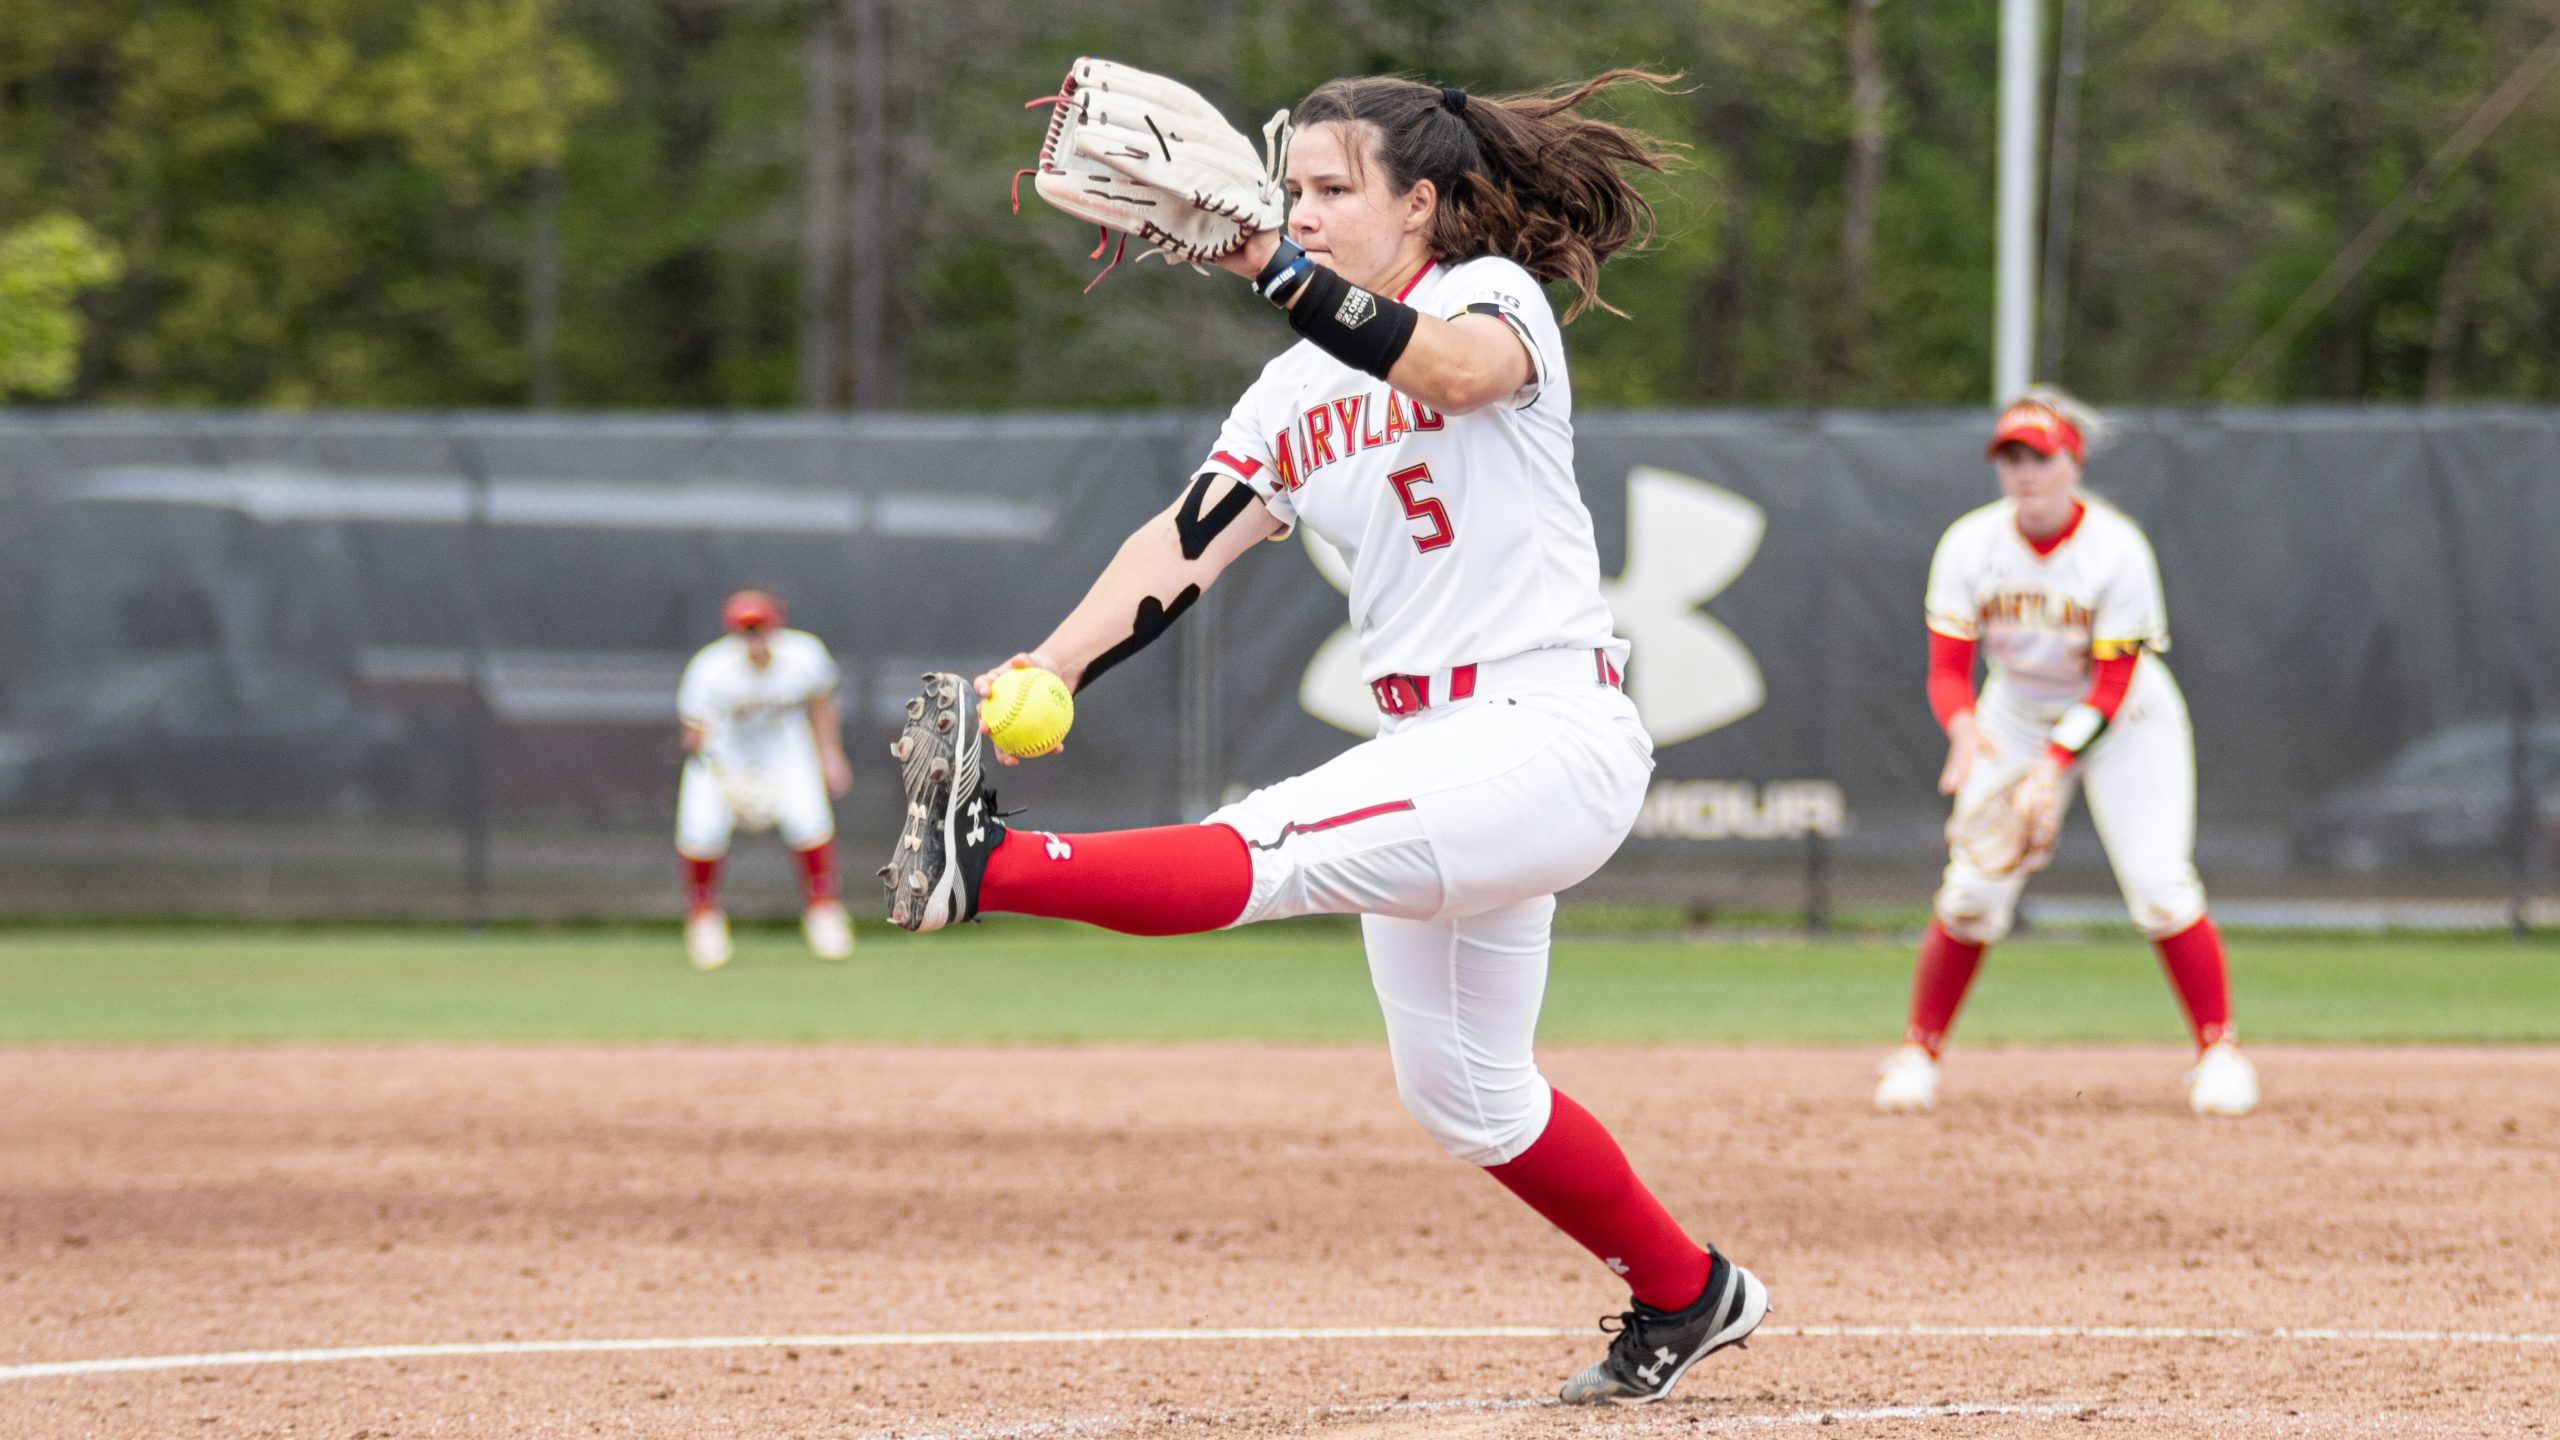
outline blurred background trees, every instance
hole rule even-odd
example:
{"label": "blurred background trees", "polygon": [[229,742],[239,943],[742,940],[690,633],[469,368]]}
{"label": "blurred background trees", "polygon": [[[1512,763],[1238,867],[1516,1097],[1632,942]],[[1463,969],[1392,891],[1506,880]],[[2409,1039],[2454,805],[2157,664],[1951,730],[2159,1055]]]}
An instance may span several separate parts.
{"label": "blurred background trees", "polygon": [[[1655,189],[1667,225],[1657,254],[1609,269],[1606,290],[1635,320],[1593,314],[1574,327],[1578,389],[1588,406],[1976,404],[1989,376],[1995,6],[1891,0],[1403,0],[1070,0],[1030,8],[992,0],[103,0],[0,0],[0,236],[52,214],[86,223],[101,264],[37,301],[0,289],[0,335],[77,301],[89,325],[59,389],[75,403],[340,407],[1028,408],[1223,404],[1282,340],[1234,284],[1128,265],[1084,297],[1092,237],[1043,206],[1009,214],[1005,190],[1042,130],[1022,101],[1050,90],[1074,54],[1102,53],[1192,78],[1247,130],[1334,74],[1397,71],[1485,92],[1540,86],[1622,63],[1685,71],[1693,87],[1619,112],[1690,145],[1690,168]],[[2235,364],[2555,27],[2539,0],[2055,1],[2083,5],[2085,72],[2060,78],[2078,108],[2048,370],[2105,401],[2560,399],[2560,81],[2537,87],[2241,390],[2227,388]]]}

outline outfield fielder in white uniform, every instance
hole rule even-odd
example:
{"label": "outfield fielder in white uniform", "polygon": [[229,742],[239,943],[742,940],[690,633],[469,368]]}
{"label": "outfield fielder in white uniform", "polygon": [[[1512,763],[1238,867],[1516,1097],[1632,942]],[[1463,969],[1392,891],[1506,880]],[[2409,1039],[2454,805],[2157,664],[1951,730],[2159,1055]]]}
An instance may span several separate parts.
{"label": "outfield fielder in white uniform", "polygon": [[[1924,604],[1931,645],[1930,702],[1950,741],[1939,790],[1955,797],[1952,838],[1967,817],[2012,785],[2028,841],[2023,862],[1992,871],[1954,844],[1916,965],[1905,1043],[1883,1066],[1874,1104],[1886,1112],[1925,1111],[1936,1106],[1941,1048],[1986,947],[2008,934],[2027,875],[2048,857],[2074,793],[2082,789],[2133,918],[2154,945],[2188,1018],[2199,1059],[2188,1073],[2189,1104],[2200,1114],[2237,1116],[2255,1108],[2259,1085],[2232,1029],[2225,957],[2193,860],[2196,795],[2193,737],[2186,706],[2164,658],[2170,642],[2158,565],[2147,539],[2129,516],[2078,488],[2098,417],[2060,390],[2036,389],[2000,414],[1988,450],[2004,498],[1965,515],[1946,530],[1934,556]],[[1977,700],[1971,678],[1978,649],[1988,657],[1988,679]]]}
{"label": "outfield fielder in white uniform", "polygon": [[[1238,403],[1183,496],[1129,539],[1080,605],[1034,650],[1015,657],[1082,687],[1154,637],[1254,543],[1308,524],[1352,562],[1351,614],[1380,716],[1378,736],[1312,772],[1258,791],[1191,826],[1067,836],[1005,831],[980,780],[975,702],[994,678],[933,677],[896,751],[907,767],[911,816],[886,878],[896,923],[927,931],[992,910],[1066,917],[1136,934],[1189,933],[1307,914],[1359,914],[1401,1099],[1447,1151],[1486,1170],[1625,1279],[1634,1301],[1606,1358],[1565,1382],[1570,1403],[1657,1400],[1697,1358],[1746,1338],[1768,1308],[1760,1280],[1691,1240],[1638,1178],[1606,1128],[1543,1078],[1532,1055],[1557,893],[1593,873],[1629,834],[1651,772],[1651,743],[1619,682],[1628,655],[1601,595],[1593,525],[1577,491],[1567,356],[1540,278],[1569,281],[1579,308],[1595,302],[1599,262],[1649,229],[1650,212],[1621,172],[1660,155],[1640,132],[1552,116],[1632,75],[1615,73],[1558,95],[1489,99],[1385,77],[1330,82],[1301,103],[1287,167],[1288,238],[1261,232],[1217,263],[1253,281],[1305,339],[1272,361]],[[1560,224],[1543,249],[1487,215]],[[1568,213],[1555,198],[1570,189],[1592,208]]]}
{"label": "outfield fielder in white uniform", "polygon": [[736,830],[776,828],[794,856],[804,896],[803,939],[820,959],[845,959],[855,947],[851,923],[839,899],[831,798],[845,795],[853,777],[841,747],[838,666],[817,636],[786,628],[783,606],[766,591],[736,592],[723,607],[724,636],[693,656],[679,684],[678,705],[685,753],[678,798],[676,845],[687,879],[687,954],[696,968],[717,969],[732,957],[729,927],[719,900],[720,869]]}

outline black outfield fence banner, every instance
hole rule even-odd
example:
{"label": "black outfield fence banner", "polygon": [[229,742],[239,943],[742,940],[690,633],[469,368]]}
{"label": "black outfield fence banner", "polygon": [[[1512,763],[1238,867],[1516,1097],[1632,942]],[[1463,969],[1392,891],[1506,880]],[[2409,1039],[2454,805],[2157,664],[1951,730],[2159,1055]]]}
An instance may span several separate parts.
{"label": "black outfield fence banner", "polygon": [[[883,747],[923,670],[980,668],[1037,641],[1206,452],[1215,417],[390,417],[26,412],[0,423],[0,906],[20,915],[467,916],[673,915],[676,677],[739,585],[771,587],[841,661],[856,791],[838,806],[848,876],[866,877],[898,814]],[[2500,927],[2560,919],[2560,410],[2126,411],[2088,481],[2149,531],[2167,584],[2174,669],[2195,717],[2200,778],[2199,866],[2228,921]],[[1598,414],[1579,421],[1579,471],[1659,767],[1635,837],[1585,893],[1772,918],[1924,904],[1938,863],[1940,739],[1925,703],[1920,593],[1937,535],[1996,491],[1981,454],[1984,413]],[[1296,539],[1248,557],[1166,639],[1088,691],[1066,756],[1003,774],[1004,804],[1044,829],[1167,823],[1323,761],[1369,724],[1334,557]],[[2123,919],[2093,832],[2076,816],[2056,865],[2030,892],[2029,918]],[[790,874],[778,844],[748,836],[739,843],[740,908],[789,910]]]}

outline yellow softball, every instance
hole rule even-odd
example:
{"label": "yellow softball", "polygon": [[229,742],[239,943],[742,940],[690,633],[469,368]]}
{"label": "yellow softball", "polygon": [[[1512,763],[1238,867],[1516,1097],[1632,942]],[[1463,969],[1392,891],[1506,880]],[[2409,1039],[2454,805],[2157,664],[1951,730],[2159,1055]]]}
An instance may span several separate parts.
{"label": "yellow softball", "polygon": [[1009,668],[997,676],[982,709],[989,737],[998,749],[1016,758],[1029,758],[1057,751],[1072,724],[1074,708],[1071,691],[1058,676],[1042,668]]}

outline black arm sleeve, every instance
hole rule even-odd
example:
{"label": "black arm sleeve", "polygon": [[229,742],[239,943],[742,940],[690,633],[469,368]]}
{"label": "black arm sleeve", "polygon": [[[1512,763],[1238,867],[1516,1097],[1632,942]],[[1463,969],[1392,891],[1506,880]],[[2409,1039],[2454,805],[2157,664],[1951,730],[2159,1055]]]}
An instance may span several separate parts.
{"label": "black arm sleeve", "polygon": [[1383,380],[1407,347],[1418,324],[1419,313],[1403,303],[1351,284],[1329,268],[1316,265],[1287,312],[1292,329],[1344,363]]}

